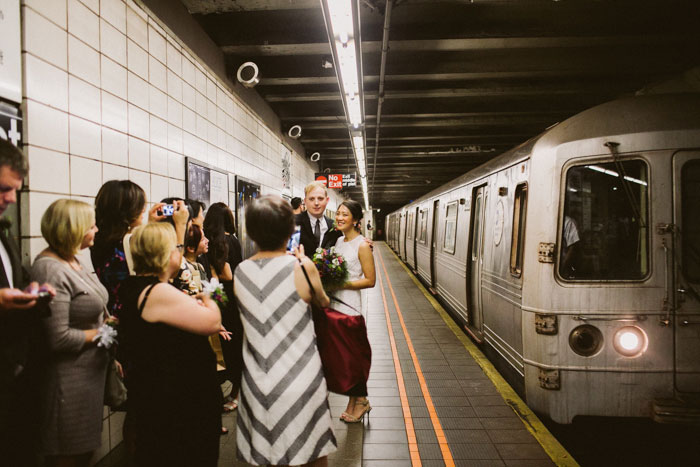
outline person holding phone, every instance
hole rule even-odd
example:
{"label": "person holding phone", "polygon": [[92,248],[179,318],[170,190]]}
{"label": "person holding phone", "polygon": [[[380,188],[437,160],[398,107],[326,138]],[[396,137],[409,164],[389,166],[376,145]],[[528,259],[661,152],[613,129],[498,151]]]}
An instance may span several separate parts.
{"label": "person holding phone", "polygon": [[[39,416],[37,400],[43,374],[43,351],[40,319],[46,312],[46,306],[55,293],[54,289],[47,284],[40,285],[35,282],[28,284],[28,276],[22,266],[18,248],[14,239],[9,233],[11,223],[5,218],[0,218],[0,459],[3,464],[17,466],[32,466],[35,462],[35,444],[38,437],[38,424]],[[22,152],[10,142],[0,138],[0,217],[17,199],[16,193],[21,187],[28,168]]]}

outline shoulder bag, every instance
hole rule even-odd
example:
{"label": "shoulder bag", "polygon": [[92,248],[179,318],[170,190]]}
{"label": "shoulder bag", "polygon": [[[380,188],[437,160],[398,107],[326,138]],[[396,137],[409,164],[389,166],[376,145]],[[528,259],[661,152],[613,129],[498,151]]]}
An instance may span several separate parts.
{"label": "shoulder bag", "polygon": [[[360,314],[353,316],[348,315],[328,307],[321,308],[311,303],[311,308],[318,348],[327,385],[329,391],[340,394],[346,393],[353,387],[359,383],[368,381],[371,363],[371,349],[367,336],[367,330],[364,317]],[[300,262],[301,268],[311,290],[312,298],[316,295],[304,266]],[[354,310],[354,308],[338,299],[332,299]]]}

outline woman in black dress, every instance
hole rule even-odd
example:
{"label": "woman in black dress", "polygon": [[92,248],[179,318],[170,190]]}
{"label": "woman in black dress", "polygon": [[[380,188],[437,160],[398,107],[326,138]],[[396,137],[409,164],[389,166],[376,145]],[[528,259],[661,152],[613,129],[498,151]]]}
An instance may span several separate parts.
{"label": "woman in black dress", "polygon": [[153,223],[135,229],[130,240],[131,249],[136,275],[125,279],[120,292],[123,308],[121,315],[121,331],[130,344],[131,363],[128,412],[134,422],[135,436],[135,460],[137,466],[217,466],[221,425],[221,391],[217,380],[215,357],[206,337],[221,330],[221,316],[217,304],[205,295],[190,297],[167,282],[179,270],[182,256],[181,245],[177,245],[175,232],[171,224]]}
{"label": "woman in black dress", "polygon": [[239,391],[242,371],[242,347],[243,331],[238,308],[233,291],[233,274],[237,266],[242,260],[241,246],[235,234],[235,225],[233,215],[226,204],[219,202],[211,205],[207,212],[204,222],[204,232],[209,241],[209,250],[207,256],[212,275],[222,283],[229,300],[228,306],[222,312],[222,319],[223,325],[231,334],[231,340],[221,339],[222,352],[225,360],[226,369],[224,373],[225,379],[230,381],[232,385],[231,391],[225,399],[226,403],[223,410],[228,411],[234,410],[237,406],[236,398]]}

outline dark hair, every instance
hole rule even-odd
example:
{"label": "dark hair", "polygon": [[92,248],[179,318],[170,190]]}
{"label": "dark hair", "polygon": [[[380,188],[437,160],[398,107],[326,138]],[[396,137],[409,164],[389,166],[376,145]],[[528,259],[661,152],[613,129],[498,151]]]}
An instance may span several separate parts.
{"label": "dark hair", "polygon": [[190,199],[186,199],[185,201],[187,205],[191,207],[190,211],[191,213],[192,218],[195,218],[199,216],[200,212],[201,212],[206,210],[206,206],[203,202],[196,200]]}
{"label": "dark hair", "polygon": [[28,170],[28,164],[22,152],[14,145],[9,141],[0,138],[0,168],[5,166],[17,173],[20,177],[24,178],[27,174]]}
{"label": "dark hair", "polygon": [[202,230],[199,226],[195,224],[191,224],[187,231],[185,238],[185,249],[192,248],[196,252],[197,249],[202,239],[203,234]]}
{"label": "dark hair", "polygon": [[361,204],[359,202],[349,199],[347,199],[340,203],[339,207],[344,206],[349,210],[352,216],[353,220],[356,224],[363,218],[363,212]]}
{"label": "dark hair", "polygon": [[260,249],[264,251],[276,250],[284,247],[295,229],[295,217],[290,203],[278,196],[272,195],[266,195],[252,202],[246,207],[245,218],[247,232]]}
{"label": "dark hair", "polygon": [[301,205],[302,203],[302,199],[299,197],[293,197],[290,202],[293,210],[294,210],[298,209]]}
{"label": "dark hair", "polygon": [[142,213],[146,202],[146,196],[144,190],[134,182],[127,180],[112,180],[103,184],[97,194],[95,201],[95,221],[98,228],[92,249],[93,255],[99,256],[112,254],[115,243],[120,242],[130,227]]}
{"label": "dark hair", "polygon": [[228,206],[225,203],[219,202],[211,205],[208,210],[203,225],[204,229],[204,233],[209,240],[209,250],[207,254],[210,263],[218,274],[222,273],[228,258],[229,249],[226,237],[226,233],[235,234],[235,225],[232,213]]}

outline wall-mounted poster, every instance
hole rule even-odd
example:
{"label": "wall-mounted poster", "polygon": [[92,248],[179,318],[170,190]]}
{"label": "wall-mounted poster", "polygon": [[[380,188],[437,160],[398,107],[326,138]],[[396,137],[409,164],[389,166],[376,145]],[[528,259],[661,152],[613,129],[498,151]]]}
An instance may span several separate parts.
{"label": "wall-mounted poster", "polygon": [[21,44],[21,35],[20,0],[0,0],[0,97],[18,103],[22,103]]}
{"label": "wall-mounted poster", "polygon": [[222,202],[228,205],[228,174],[207,164],[187,156],[186,161],[186,198],[203,202],[208,207],[212,204],[218,202]]}
{"label": "wall-mounted poster", "polygon": [[236,202],[236,217],[238,232],[238,236],[242,247],[244,259],[248,258],[254,254],[257,250],[256,246],[247,234],[245,226],[245,211],[247,203],[260,197],[261,193],[261,188],[260,184],[244,178],[236,176],[236,191],[237,195]]}

